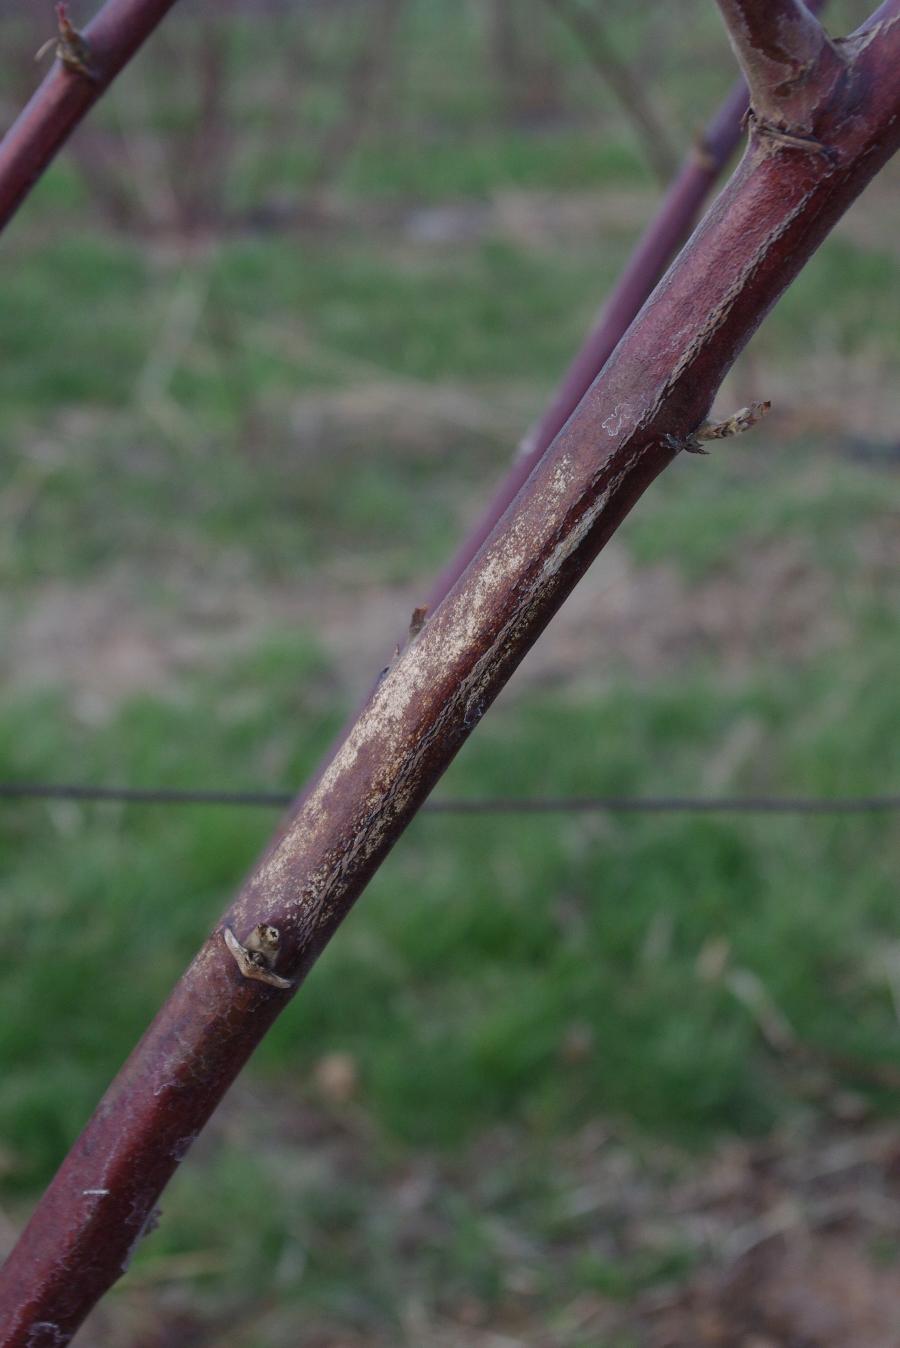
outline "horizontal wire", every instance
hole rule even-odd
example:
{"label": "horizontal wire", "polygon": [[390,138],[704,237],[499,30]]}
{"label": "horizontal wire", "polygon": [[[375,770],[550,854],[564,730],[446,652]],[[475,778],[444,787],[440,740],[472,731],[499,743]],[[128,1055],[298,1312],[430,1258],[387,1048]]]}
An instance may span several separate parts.
{"label": "horizontal wire", "polygon": [[[421,809],[432,813],[459,814],[570,813],[744,813],[825,815],[874,813],[900,810],[900,793],[854,797],[795,797],[755,796],[707,797],[654,796],[650,797],[612,796],[446,798],[427,801]],[[288,806],[296,797],[290,792],[120,787],[43,783],[0,783],[0,799],[36,800],[45,799],[165,805],[212,805],[275,808]]]}

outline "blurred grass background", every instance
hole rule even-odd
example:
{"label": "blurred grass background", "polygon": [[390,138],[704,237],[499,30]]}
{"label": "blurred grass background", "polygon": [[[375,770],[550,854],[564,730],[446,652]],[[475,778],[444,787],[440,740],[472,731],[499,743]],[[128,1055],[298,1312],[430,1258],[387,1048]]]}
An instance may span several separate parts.
{"label": "blurred grass background", "polygon": [[[578,44],[541,1],[213,5],[185,0],[7,230],[0,332],[1,779],[294,789],[310,771],[547,397],[658,199],[638,138]],[[601,1344],[660,1344],[644,1326],[615,1318],[649,1288],[682,1286],[710,1254],[696,1229],[625,1229],[623,1212],[732,1144],[821,1126],[879,1127],[896,1116],[900,951],[897,819],[877,817],[420,818],[396,849],[164,1199],[164,1219],[83,1340],[112,1345]],[[636,511],[448,774],[442,794],[872,793],[897,789],[900,486],[897,171],[889,168],[804,272],[722,389],[722,409],[772,396],[771,422],[705,460],[678,460]],[[125,1055],[265,842],[275,820],[259,811],[88,806],[57,802],[0,809],[0,928],[7,956],[0,994],[0,1180],[9,1239]],[[682,148],[734,78],[731,57],[712,4],[690,0],[650,9],[612,0],[596,12]],[[51,19],[2,8],[5,121],[35,77],[29,59]],[[613,1177],[619,1198],[583,1210],[581,1196]],[[861,21],[865,4],[830,7],[835,32]]]}

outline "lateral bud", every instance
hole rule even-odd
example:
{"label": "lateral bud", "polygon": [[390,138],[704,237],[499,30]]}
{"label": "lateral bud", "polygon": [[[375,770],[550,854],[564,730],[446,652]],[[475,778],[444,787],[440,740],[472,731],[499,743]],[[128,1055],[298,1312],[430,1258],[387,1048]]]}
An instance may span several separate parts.
{"label": "lateral bud", "polygon": [[678,447],[695,454],[708,454],[708,450],[703,447],[707,442],[729,438],[747,431],[758,423],[771,410],[771,400],[752,403],[748,406],[740,409],[727,419],[719,421],[706,421]]}
{"label": "lateral bud", "polygon": [[276,959],[280,943],[280,934],[277,928],[268,924],[259,924],[246,939],[245,945],[240,942],[230,927],[222,929],[225,943],[244,977],[263,982],[283,990],[292,987],[292,982],[275,973],[272,967]]}

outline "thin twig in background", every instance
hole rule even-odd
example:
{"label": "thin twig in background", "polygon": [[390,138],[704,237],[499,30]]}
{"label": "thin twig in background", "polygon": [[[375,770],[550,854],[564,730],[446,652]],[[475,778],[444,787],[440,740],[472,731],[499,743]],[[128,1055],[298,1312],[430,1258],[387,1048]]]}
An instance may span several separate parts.
{"label": "thin twig in background", "polygon": [[583,54],[612,91],[640,141],[643,153],[659,182],[665,187],[676,171],[678,159],[664,118],[658,114],[643,86],[641,79],[615,51],[598,16],[577,0],[542,0],[566,27],[578,43]]}
{"label": "thin twig in background", "polygon": [[112,228],[123,233],[135,230],[142,224],[140,206],[144,194],[133,190],[133,175],[126,177],[117,171],[109,151],[109,135],[84,126],[73,135],[68,147],[71,161],[81,176],[85,187],[92,201]]}
{"label": "thin twig in background", "polygon": [[260,140],[255,146],[255,153],[246,155],[243,198],[251,204],[250,218],[257,228],[270,224],[283,216],[292,219],[296,208],[260,200],[264,187],[270,187],[270,147],[284,145],[298,135],[298,116],[303,93],[321,74],[320,63],[310,43],[306,28],[307,12],[293,5],[285,14],[275,6],[266,17],[273,37],[269,74],[271,91],[265,107],[266,119],[258,133]]}
{"label": "thin twig in background", "polygon": [[309,190],[314,194],[334,180],[352,155],[371,122],[377,98],[388,78],[393,47],[405,0],[381,0],[369,6],[367,22],[354,63],[344,84],[344,113],[328,128],[317,151],[316,163],[310,178]]}
{"label": "thin twig in background", "polygon": [[[110,102],[113,127],[88,124],[72,136],[69,151],[94,203],[114,229],[124,232],[173,234],[191,238],[223,228],[226,188],[231,181],[237,126],[228,98],[228,43],[221,12],[213,0],[205,0],[184,25],[174,22],[161,28],[152,49],[130,80],[127,111],[121,99]],[[169,126],[173,86],[191,98],[187,115]],[[143,126],[139,135],[133,127],[137,120]],[[157,129],[162,121],[166,132]]]}
{"label": "thin twig in background", "polygon": [[195,21],[197,36],[186,64],[188,76],[196,87],[196,106],[190,126],[180,134],[169,136],[171,174],[180,215],[179,225],[183,233],[190,234],[215,228],[222,215],[225,191],[229,176],[227,167],[235,129],[228,112],[228,38],[222,18],[215,4],[207,0]]}
{"label": "thin twig in background", "polygon": [[197,328],[210,294],[210,271],[212,262],[209,258],[207,265],[184,270],[180,276],[174,277],[169,293],[163,296],[165,307],[157,338],[148,352],[135,384],[135,402],[149,420],[156,424],[172,442],[189,451],[196,443],[196,430],[189,411],[182,407],[170,393],[170,386],[195,338]]}
{"label": "thin twig in background", "polygon": [[[0,143],[0,229],[3,229],[83,117],[97,101],[174,4],[176,0],[108,0],[80,37],[89,60],[66,62],[65,57],[59,58]],[[68,20],[66,5],[58,5],[61,29]]]}
{"label": "thin twig in background", "polygon": [[496,112],[509,127],[532,126],[560,116],[562,109],[559,69],[550,58],[540,30],[534,26],[528,5],[519,0],[487,0],[487,31],[492,93]]}
{"label": "thin twig in background", "polygon": [[[605,365],[608,359],[684,242],[714,184],[741,139],[743,123],[750,105],[746,82],[740,78],[695,141],[653,219],[635,247],[620,278],[555,391],[542,416],[520,444],[517,457],[472,528],[434,582],[426,598],[431,610],[440,603],[478,552]],[[813,14],[822,8],[825,0],[810,0],[808,8]]]}

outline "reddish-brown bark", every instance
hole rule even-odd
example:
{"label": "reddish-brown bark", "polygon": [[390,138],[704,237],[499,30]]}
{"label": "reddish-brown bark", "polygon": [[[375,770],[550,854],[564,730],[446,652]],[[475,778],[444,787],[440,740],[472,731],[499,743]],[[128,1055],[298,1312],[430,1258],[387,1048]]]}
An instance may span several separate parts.
{"label": "reddish-brown bark", "polygon": [[174,4],[176,0],[108,0],[83,33],[90,51],[89,72],[72,69],[58,59],[0,143],[0,230],[4,227],[67,139],[69,135]]}
{"label": "reddish-brown bark", "polygon": [[[0,1276],[1,1348],[51,1348],[67,1342],[99,1295],[119,1276],[153,1212],[160,1191],[235,1076],[481,716],[614,530],[707,414],[723,376],[766,313],[865,185],[900,144],[900,0],[888,0],[869,29],[840,45],[845,67],[840,80],[824,90],[810,122],[816,146],[781,143],[756,130],[736,173],[472,565],[381,681],[344,742],[204,945],[121,1072],[53,1181]],[[287,991],[242,974],[225,938],[226,927],[244,944],[262,922],[282,933],[276,973],[294,984]]]}
{"label": "reddish-brown bark", "polygon": [[842,59],[820,25],[812,16],[802,0],[718,0],[734,48],[750,86],[754,112],[759,118],[785,124],[785,129],[810,130],[807,124],[814,102],[809,96],[810,89],[822,89],[828,81],[840,77]]}
{"label": "reddish-brown bark", "polygon": [[561,380],[544,412],[525,438],[512,465],[457,550],[433,582],[425,603],[432,612],[464,572],[605,364],[611,354],[688,235],[707,196],[739,142],[743,119],[750,103],[746,82],[739,80],[688,154],[666,193],[653,220],[639,240],[612,293]]}
{"label": "reddish-brown bark", "polygon": [[[706,198],[738,144],[749,105],[747,81],[739,79],[690,150],[649,225],[636,246],[610,296],[562,378],[544,412],[520,445],[517,457],[467,535],[433,583],[425,601],[432,612],[472,560],[601,370],[693,227]],[[812,16],[824,8],[824,0],[810,0],[806,7]]]}

